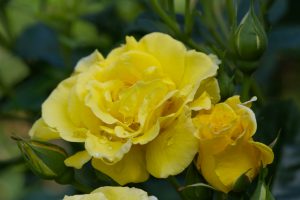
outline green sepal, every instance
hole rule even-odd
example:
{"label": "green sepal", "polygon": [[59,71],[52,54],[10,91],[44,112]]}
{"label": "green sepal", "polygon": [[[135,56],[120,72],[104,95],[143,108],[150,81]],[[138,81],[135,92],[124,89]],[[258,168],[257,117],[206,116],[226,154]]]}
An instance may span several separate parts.
{"label": "green sepal", "polygon": [[251,184],[251,180],[249,178],[246,174],[247,172],[243,174],[236,180],[236,181],[233,187],[232,191],[235,192],[242,192],[248,189],[246,188]]}
{"label": "green sepal", "polygon": [[27,164],[32,171],[34,173],[38,176],[44,179],[53,180],[59,183],[64,184],[71,183],[74,178],[74,172],[73,168],[67,167],[64,163],[64,161],[68,156],[64,149],[54,144],[49,143],[40,141],[32,140],[26,141],[22,139],[18,138],[14,138],[17,142],[19,148]]}
{"label": "green sepal", "polygon": [[265,180],[267,176],[268,172],[267,168],[263,168],[260,170],[258,182],[255,190],[253,194],[250,199],[251,200],[274,200],[274,198],[270,190],[268,185],[266,184]]}

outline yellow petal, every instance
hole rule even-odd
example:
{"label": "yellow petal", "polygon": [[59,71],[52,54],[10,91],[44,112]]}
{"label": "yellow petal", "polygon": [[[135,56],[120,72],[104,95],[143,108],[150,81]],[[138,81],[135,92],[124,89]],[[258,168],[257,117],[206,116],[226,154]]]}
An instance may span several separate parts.
{"label": "yellow petal", "polygon": [[46,124],[42,118],[40,118],[35,122],[29,132],[30,137],[33,139],[37,140],[46,141],[54,139],[56,139],[60,138],[59,133],[54,129],[50,127]]}
{"label": "yellow petal", "polygon": [[209,56],[203,53],[194,51],[193,50],[187,52],[185,58],[185,70],[179,87],[180,89],[190,85],[192,85],[192,95],[190,100],[192,100],[196,91],[198,88],[201,82],[202,81],[206,79],[215,75],[217,71],[218,67],[215,63],[213,63]]}
{"label": "yellow petal", "polygon": [[263,165],[264,168],[267,165],[272,163],[274,159],[274,154],[271,148],[268,146],[262,143],[252,141],[251,144],[253,144],[257,149],[260,153],[260,155],[261,155],[259,159],[260,159],[260,161]]}
{"label": "yellow petal", "polygon": [[195,111],[198,111],[203,109],[205,110],[209,110],[211,107],[211,101],[210,97],[207,92],[203,92],[202,95],[195,100],[190,104],[190,108]]}
{"label": "yellow petal", "polygon": [[181,81],[184,71],[184,66],[186,49],[184,45],[180,42],[174,39],[167,34],[157,33],[152,33],[145,36],[139,41],[141,45],[144,45],[146,51],[155,57],[161,64],[164,73],[170,77],[178,86]]}
{"label": "yellow petal", "polygon": [[[217,175],[223,184],[231,190],[236,180],[243,174],[247,172],[247,174],[251,179],[257,171],[258,166],[257,163],[257,156],[255,149],[248,143],[240,140],[234,145],[230,145],[223,151],[215,156],[216,167],[215,171]],[[227,190],[222,192],[228,192]]]}
{"label": "yellow petal", "polygon": [[85,142],[85,147],[89,154],[94,157],[97,158],[101,159],[106,162],[110,164],[116,163],[117,162],[123,158],[124,154],[126,154],[130,149],[132,144],[130,140],[124,141],[119,141],[115,139],[117,138],[112,138],[111,140],[105,136],[97,136],[90,133],[88,133],[88,136]]}
{"label": "yellow petal", "polygon": [[109,106],[110,105],[106,105],[106,104],[110,103],[106,101],[103,90],[104,84],[99,83],[95,81],[91,82],[90,81],[89,90],[89,95],[86,97],[85,102],[85,103],[97,117],[103,121],[104,123],[111,124],[118,122],[118,120],[107,111]]}
{"label": "yellow petal", "polygon": [[95,193],[93,194],[89,194],[79,195],[69,196],[65,196],[63,200],[111,200],[107,198],[106,198],[104,194],[102,193]]}
{"label": "yellow petal", "polygon": [[211,138],[212,139],[200,139],[200,149],[201,153],[206,154],[213,154],[213,155],[221,152],[233,141],[226,135],[219,135],[219,136]]}
{"label": "yellow petal", "polygon": [[64,161],[65,165],[69,167],[73,167],[77,169],[81,169],[84,164],[88,162],[91,158],[91,157],[88,153],[87,151],[81,151],[69,157]]}
{"label": "yellow petal", "polygon": [[207,92],[210,97],[213,104],[215,104],[219,102],[221,98],[220,93],[220,91],[217,79],[215,78],[208,78],[204,80],[203,80],[200,85],[195,95],[195,98],[199,97],[204,91]]}
{"label": "yellow petal", "polygon": [[127,85],[135,84],[134,83],[139,80],[153,80],[151,79],[162,77],[161,63],[153,56],[144,52],[131,50],[133,51],[126,52],[119,56],[116,60],[113,65],[106,69],[104,73],[105,77],[103,77],[107,80],[115,79],[120,80]]}
{"label": "yellow petal", "polygon": [[201,171],[201,173],[207,182],[212,186],[218,190],[225,192],[228,192],[230,189],[221,182],[219,178],[215,172],[215,160],[212,154],[200,154],[198,159],[197,162],[197,166]]}
{"label": "yellow petal", "polygon": [[236,114],[240,116],[240,123],[244,131],[244,133],[245,137],[242,137],[246,140],[247,140],[252,137],[255,133],[257,129],[256,117],[255,116],[254,112],[250,109],[249,105],[250,103],[248,102],[252,102],[253,99],[243,104],[240,101],[240,97],[236,95],[234,96],[229,98],[224,102],[228,105],[236,112]]}
{"label": "yellow petal", "polygon": [[194,135],[195,129],[190,118],[189,113],[183,113],[180,117],[157,137],[147,145],[146,154],[147,168],[150,174],[158,178],[165,178],[170,175],[174,175],[178,174],[184,170],[192,161],[198,149],[198,140]]}
{"label": "yellow petal", "polygon": [[215,106],[210,117],[210,122],[209,126],[212,128],[210,128],[213,134],[218,134],[225,133],[234,126],[238,118],[238,117],[234,111],[231,107],[224,103],[220,103]]}
{"label": "yellow petal", "polygon": [[105,59],[103,57],[99,51],[97,50],[95,50],[92,54],[88,56],[83,58],[80,60],[79,61],[75,67],[75,71],[74,69],[75,74],[84,72],[85,71],[91,67],[94,66],[99,66],[100,68],[100,62]]}
{"label": "yellow petal", "polygon": [[139,144],[143,145],[151,141],[156,138],[159,133],[160,129],[160,126],[158,121],[157,123],[154,124],[156,125],[154,125],[142,135],[140,136],[136,136],[138,137],[132,138],[133,145],[134,144]]}
{"label": "yellow petal", "polygon": [[124,156],[120,161],[112,165],[109,165],[99,159],[93,159],[92,162],[93,167],[98,170],[112,178],[114,180],[121,185],[125,185],[125,184],[133,182],[133,183],[137,183],[146,181],[148,179],[149,175],[146,169],[144,153],[143,149],[139,146],[133,146],[130,151],[126,154]]}
{"label": "yellow petal", "polygon": [[107,186],[96,189],[91,193],[102,193],[110,200],[149,200],[148,195],[146,192],[140,189],[135,188],[123,187],[114,187]]}
{"label": "yellow petal", "polygon": [[85,127],[91,132],[98,132],[99,130],[99,125],[101,125],[101,121],[93,114],[89,107],[87,107],[84,103],[77,95],[75,88],[71,88],[73,89],[70,92],[70,97],[68,102],[68,106],[67,108],[70,118],[75,126],[80,127]]}
{"label": "yellow petal", "polygon": [[83,127],[79,127],[75,126],[70,117],[67,109],[68,107],[70,91],[74,85],[76,80],[76,75],[61,82],[55,90],[54,90],[43,104],[42,107],[42,117],[47,125],[48,124],[51,128],[55,128],[63,139],[72,142],[81,142],[85,141],[86,135],[87,130]]}
{"label": "yellow petal", "polygon": [[235,95],[231,97],[226,100],[225,103],[229,105],[234,108],[238,107],[236,106],[240,104],[241,104],[240,97],[241,96]]}
{"label": "yellow petal", "polygon": [[246,137],[243,138],[248,139],[252,137],[255,133],[257,129],[257,126],[255,114],[249,107],[243,105],[239,105],[240,110],[238,112],[239,115],[241,115],[241,121],[243,128],[244,126],[245,133],[244,133]]}

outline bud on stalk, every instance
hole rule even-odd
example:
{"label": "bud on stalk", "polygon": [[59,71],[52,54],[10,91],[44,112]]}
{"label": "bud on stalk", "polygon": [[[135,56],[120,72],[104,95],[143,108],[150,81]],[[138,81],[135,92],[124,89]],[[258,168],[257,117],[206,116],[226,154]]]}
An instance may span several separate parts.
{"label": "bud on stalk", "polygon": [[19,138],[14,138],[17,142],[19,148],[25,160],[32,171],[38,176],[44,179],[51,179],[57,182],[62,184],[66,184],[72,182],[74,173],[73,169],[65,166],[64,161],[67,157],[67,153],[60,147],[56,145],[49,143],[32,140],[28,141],[25,141]]}
{"label": "bud on stalk", "polygon": [[265,50],[267,46],[267,36],[263,26],[258,18],[255,13],[253,0],[251,0],[251,4],[249,10],[243,18],[241,22],[237,28],[234,34],[234,44],[237,55],[243,60],[252,61],[258,60],[261,57]]}

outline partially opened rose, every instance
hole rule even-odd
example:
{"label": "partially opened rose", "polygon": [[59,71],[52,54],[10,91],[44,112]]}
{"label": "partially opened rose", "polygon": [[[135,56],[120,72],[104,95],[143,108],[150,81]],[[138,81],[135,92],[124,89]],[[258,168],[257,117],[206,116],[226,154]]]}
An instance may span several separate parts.
{"label": "partially opened rose", "polygon": [[127,37],[125,45],[115,49],[105,58],[96,51],[91,55],[79,61],[72,76],[61,82],[44,103],[42,107],[42,117],[33,127],[30,134],[33,138],[45,140],[49,139],[60,138],[70,142],[84,143],[85,150],[77,153],[66,160],[66,165],[79,168],[91,159],[93,167],[108,175],[120,184],[145,181],[150,174],[159,178],[163,178],[180,173],[190,164],[198,149],[198,141],[193,135],[195,131],[190,115],[191,109],[196,110],[206,106],[207,102],[217,102],[219,98],[219,90],[217,82],[214,77],[218,68],[213,59],[205,54],[191,50],[187,50],[184,45],[165,34],[159,33],[153,33],[143,37],[139,42],[132,37]]}
{"label": "partially opened rose", "polygon": [[255,142],[252,137],[256,131],[257,126],[255,116],[253,112],[248,106],[250,106],[251,102],[241,103],[238,96],[235,96],[228,99],[223,103],[219,103],[213,106],[208,110],[200,111],[198,115],[192,120],[198,129],[197,135],[200,142],[199,156],[197,162],[197,166],[208,183],[217,189],[226,193],[230,191],[239,177],[244,174],[251,180],[256,176],[261,166],[265,167],[268,164],[272,163],[274,155],[270,147],[258,142]]}
{"label": "partially opened rose", "polygon": [[70,196],[65,196],[63,200],[157,200],[157,198],[153,196],[148,196],[147,192],[137,188],[121,187],[113,187],[108,186],[104,187],[101,187],[95,190],[89,194],[78,195]]}

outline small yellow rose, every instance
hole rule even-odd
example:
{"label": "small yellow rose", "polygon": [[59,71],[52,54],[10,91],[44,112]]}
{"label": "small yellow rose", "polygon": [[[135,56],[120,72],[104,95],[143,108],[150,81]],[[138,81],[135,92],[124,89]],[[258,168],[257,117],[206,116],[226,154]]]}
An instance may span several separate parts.
{"label": "small yellow rose", "polygon": [[85,150],[77,153],[66,160],[65,164],[72,167],[79,168],[91,159],[93,167],[106,174],[122,185],[131,182],[141,182],[147,180],[150,174],[159,178],[163,178],[180,173],[188,166],[197,152],[198,146],[198,140],[194,135],[195,129],[190,116],[191,110],[208,109],[212,103],[219,101],[219,88],[215,77],[218,66],[214,63],[214,58],[202,53],[186,49],[183,44],[167,35],[160,33],[153,33],[145,36],[137,42],[133,37],[127,37],[125,45],[115,49],[105,58],[97,51],[91,55],[79,61],[72,76],[61,82],[42,105],[42,118],[37,121],[30,133],[33,138],[44,140],[56,138],[61,138],[67,141],[84,143]]}
{"label": "small yellow rose", "polygon": [[197,161],[197,166],[208,183],[217,189],[226,193],[233,189],[234,184],[239,177],[244,174],[248,176],[250,180],[253,180],[261,166],[265,167],[268,164],[272,163],[274,155],[271,148],[261,143],[253,141],[252,137],[256,131],[257,126],[255,116],[253,112],[249,107],[251,102],[241,103],[238,96],[235,96],[230,98],[223,103],[219,103],[214,106],[208,111],[200,111],[193,121],[198,130],[197,135],[199,139],[200,143],[199,155]]}
{"label": "small yellow rose", "polygon": [[89,194],[79,195],[69,196],[65,196],[63,200],[157,200],[157,198],[153,196],[148,196],[147,192],[137,188],[122,187],[118,187],[106,186],[105,187],[101,187],[95,190]]}

